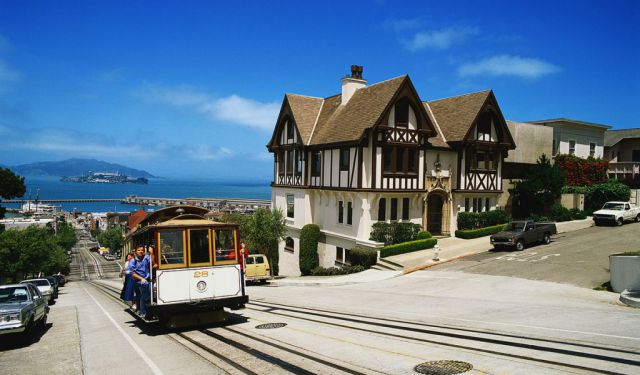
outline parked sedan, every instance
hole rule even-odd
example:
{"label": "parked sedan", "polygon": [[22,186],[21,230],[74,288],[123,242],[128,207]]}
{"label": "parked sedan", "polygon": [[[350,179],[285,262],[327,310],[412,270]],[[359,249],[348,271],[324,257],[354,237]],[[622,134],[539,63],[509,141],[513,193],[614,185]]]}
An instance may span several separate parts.
{"label": "parked sedan", "polygon": [[13,284],[0,286],[0,334],[15,333],[19,333],[32,334],[37,326],[45,328],[49,310],[46,299],[33,284]]}
{"label": "parked sedan", "polygon": [[21,281],[21,284],[31,284],[35,286],[41,293],[47,301],[50,304],[54,302],[53,294],[54,290],[50,283],[47,279],[32,279],[26,280]]}
{"label": "parked sedan", "polygon": [[53,296],[52,294],[53,299],[57,299],[58,298],[59,286],[58,280],[55,277],[51,276],[47,276],[46,278],[50,283],[53,289]]}

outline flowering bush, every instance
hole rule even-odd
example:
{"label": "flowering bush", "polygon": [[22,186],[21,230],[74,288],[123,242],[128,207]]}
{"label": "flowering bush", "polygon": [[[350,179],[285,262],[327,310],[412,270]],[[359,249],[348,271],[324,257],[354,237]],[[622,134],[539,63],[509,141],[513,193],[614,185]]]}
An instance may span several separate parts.
{"label": "flowering bush", "polygon": [[566,184],[568,186],[589,186],[607,181],[608,161],[604,161],[600,159],[584,159],[571,155],[558,155],[555,160],[556,165],[564,172]]}

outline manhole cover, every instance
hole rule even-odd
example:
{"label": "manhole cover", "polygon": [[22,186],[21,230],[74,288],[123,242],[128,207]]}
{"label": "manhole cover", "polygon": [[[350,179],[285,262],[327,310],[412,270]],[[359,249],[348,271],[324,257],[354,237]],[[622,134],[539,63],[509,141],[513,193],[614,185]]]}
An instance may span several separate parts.
{"label": "manhole cover", "polygon": [[436,375],[448,375],[461,374],[471,370],[474,367],[469,363],[460,361],[444,360],[439,361],[432,361],[423,363],[416,366],[413,370],[421,374]]}
{"label": "manhole cover", "polygon": [[260,329],[271,329],[280,328],[286,326],[286,323],[267,323],[265,324],[261,324],[256,326],[255,328]]}

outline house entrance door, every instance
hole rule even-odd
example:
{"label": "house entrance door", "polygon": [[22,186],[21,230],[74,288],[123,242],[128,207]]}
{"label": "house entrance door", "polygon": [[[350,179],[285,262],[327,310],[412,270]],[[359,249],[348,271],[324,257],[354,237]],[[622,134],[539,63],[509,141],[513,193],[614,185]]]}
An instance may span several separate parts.
{"label": "house entrance door", "polygon": [[443,199],[441,195],[437,194],[430,194],[427,201],[427,229],[430,233],[439,235],[442,234],[442,221],[443,203]]}

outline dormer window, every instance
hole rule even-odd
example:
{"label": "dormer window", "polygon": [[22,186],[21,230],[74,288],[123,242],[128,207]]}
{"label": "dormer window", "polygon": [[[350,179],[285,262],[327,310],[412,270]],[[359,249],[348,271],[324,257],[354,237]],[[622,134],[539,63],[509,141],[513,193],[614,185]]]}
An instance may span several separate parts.
{"label": "dormer window", "polygon": [[294,125],[293,121],[289,120],[287,121],[286,132],[286,136],[287,140],[293,140],[294,136]]}
{"label": "dormer window", "polygon": [[486,141],[491,141],[491,135],[492,115],[489,113],[484,113],[479,119],[477,125],[477,140]]}
{"label": "dormer window", "polygon": [[409,101],[406,99],[402,99],[395,104],[395,110],[394,114],[395,118],[395,127],[407,128],[409,121]]}

